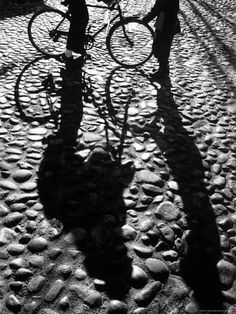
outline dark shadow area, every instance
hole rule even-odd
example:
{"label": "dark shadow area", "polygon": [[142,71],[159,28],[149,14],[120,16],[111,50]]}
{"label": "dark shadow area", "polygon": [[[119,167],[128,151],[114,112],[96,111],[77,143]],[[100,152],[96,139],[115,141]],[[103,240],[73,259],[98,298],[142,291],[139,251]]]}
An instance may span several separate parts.
{"label": "dark shadow area", "polygon": [[[195,145],[193,136],[184,128],[181,117],[171,91],[171,83],[169,79],[159,83],[161,84],[152,83],[142,71],[137,71],[136,75],[145,77],[150,86],[156,86],[157,95],[156,101],[152,100],[157,106],[153,113],[145,114],[146,119],[146,123],[136,123],[136,125],[127,125],[128,129],[135,136],[144,135],[146,139],[150,138],[154,140],[160,150],[161,154],[164,158],[168,170],[162,170],[160,174],[167,180],[171,177],[178,185],[178,191],[175,192],[181,199],[180,209],[185,213],[187,221],[187,226],[183,226],[183,230],[186,229],[183,239],[183,243],[185,243],[185,250],[179,252],[181,257],[180,270],[180,275],[193,292],[193,297],[197,302],[201,310],[209,311],[214,310],[219,314],[223,309],[223,300],[221,290],[222,288],[216,266],[221,257],[221,251],[218,230],[213,209],[210,202],[209,195],[211,192],[207,188],[207,182],[205,182],[204,169],[201,155],[196,145]],[[112,97],[108,95],[107,99],[108,112],[113,122],[120,126],[120,119],[113,117],[120,112],[114,108],[108,108],[116,105],[112,101]],[[111,77],[108,78],[107,93],[109,94],[109,85],[112,81]],[[133,88],[138,92],[134,96],[134,103],[140,91],[135,87]],[[169,195],[170,200],[174,202],[174,194]],[[131,83],[135,85],[134,80],[130,79]],[[150,209],[156,205],[151,203]],[[140,122],[137,118],[136,122]]]}
{"label": "dark shadow area", "polygon": [[163,133],[159,134],[154,131],[151,135],[155,140],[163,155],[165,156],[168,167],[173,178],[178,183],[178,191],[183,203],[183,210],[186,214],[189,231],[185,238],[186,246],[186,251],[181,260],[181,274],[185,282],[194,292],[194,297],[199,305],[201,310],[223,310],[221,288],[221,286],[216,265],[221,257],[221,250],[217,225],[215,219],[215,215],[210,203],[209,194],[206,183],[204,181],[204,169],[200,152],[196,146],[192,137],[184,127],[171,91],[171,83],[167,79],[163,84],[158,94],[158,112],[157,117],[162,118],[164,129]]}
{"label": "dark shadow area", "polygon": [[122,194],[133,178],[134,171],[131,165],[122,165],[120,159],[112,153],[106,142],[98,143],[93,148],[86,160],[77,153],[84,148],[82,144],[77,143],[77,134],[83,117],[84,81],[82,69],[78,68],[72,73],[65,71],[63,77],[61,99],[61,115],[58,132],[47,139],[48,144],[43,156],[38,175],[38,188],[41,201],[44,207],[45,216],[50,220],[56,220],[63,225],[63,233],[72,235],[77,248],[84,256],[83,264],[89,276],[93,278],[100,279],[105,283],[102,288],[111,299],[124,299],[127,293],[131,274],[131,259],[127,254],[127,250],[121,235],[121,226],[125,224],[126,210]]}
{"label": "dark shadow area", "polygon": [[1,0],[0,5],[0,20],[5,19],[3,18],[8,18],[27,14],[32,13],[39,9],[44,5],[44,1],[42,0]]}

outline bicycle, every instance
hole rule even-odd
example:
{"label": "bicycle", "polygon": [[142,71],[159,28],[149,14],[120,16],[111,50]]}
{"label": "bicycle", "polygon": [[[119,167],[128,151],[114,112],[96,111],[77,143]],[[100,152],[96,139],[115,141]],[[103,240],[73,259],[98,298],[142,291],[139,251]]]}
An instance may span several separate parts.
{"label": "bicycle", "polygon": [[[152,46],[154,33],[152,28],[147,24],[141,21],[136,17],[124,17],[118,0],[114,0],[112,5],[99,5],[87,4],[88,7],[93,8],[104,9],[109,12],[114,11],[119,12],[106,23],[102,25],[91,35],[89,26],[86,33],[86,39],[85,50],[91,49],[94,45],[96,36],[106,29],[107,30],[106,41],[106,46],[109,54],[114,61],[120,65],[126,67],[134,67],[141,66],[150,59],[153,53]],[[66,12],[56,9],[47,7],[35,13],[31,18],[28,25],[28,36],[33,46],[40,52],[51,57],[61,56],[65,49],[70,22],[70,14],[68,9]],[[111,27],[109,25],[118,19]]]}

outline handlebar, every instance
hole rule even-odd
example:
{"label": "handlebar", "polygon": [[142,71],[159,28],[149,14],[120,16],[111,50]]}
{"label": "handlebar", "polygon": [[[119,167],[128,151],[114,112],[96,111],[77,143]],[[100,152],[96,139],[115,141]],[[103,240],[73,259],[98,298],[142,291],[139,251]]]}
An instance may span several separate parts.
{"label": "handlebar", "polygon": [[[99,2],[103,2],[110,8],[114,7],[114,6],[120,2],[120,0],[96,0]],[[69,5],[69,0],[62,0],[61,3],[62,5],[67,6]]]}

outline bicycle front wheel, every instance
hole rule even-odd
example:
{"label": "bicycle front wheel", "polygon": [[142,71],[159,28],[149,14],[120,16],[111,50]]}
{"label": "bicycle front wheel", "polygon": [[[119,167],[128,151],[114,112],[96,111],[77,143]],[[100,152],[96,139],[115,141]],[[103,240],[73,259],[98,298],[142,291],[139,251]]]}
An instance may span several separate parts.
{"label": "bicycle front wheel", "polygon": [[153,53],[152,48],[154,34],[152,29],[149,25],[144,23],[135,18],[130,17],[113,25],[108,34],[106,42],[109,53],[115,62],[125,67],[135,67],[140,66],[150,59]]}
{"label": "bicycle front wheel", "polygon": [[70,23],[65,13],[59,10],[55,9],[45,9],[47,10],[42,10],[35,13],[30,20],[28,26],[28,35],[31,42],[34,47],[40,52],[48,56],[57,56],[62,54],[65,50]]}

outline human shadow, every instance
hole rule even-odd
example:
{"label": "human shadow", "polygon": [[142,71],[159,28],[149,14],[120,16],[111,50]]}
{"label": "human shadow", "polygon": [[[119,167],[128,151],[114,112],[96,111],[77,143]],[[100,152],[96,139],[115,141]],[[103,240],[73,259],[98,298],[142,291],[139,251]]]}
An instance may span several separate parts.
{"label": "human shadow", "polygon": [[[131,259],[128,255],[122,235],[121,227],[125,224],[125,216],[126,208],[123,197],[123,193],[133,178],[134,172],[132,166],[126,164],[122,165],[121,161],[105,141],[96,144],[85,159],[80,153],[85,149],[82,144],[77,142],[77,136],[83,116],[84,84],[83,72],[80,67],[73,74],[65,72],[63,78],[61,98],[61,117],[57,133],[47,138],[47,144],[39,170],[38,177],[38,187],[40,199],[43,206],[45,215],[51,223],[58,226],[58,236],[62,233],[65,240],[69,246],[74,245],[84,256],[83,264],[89,276],[102,282],[97,289],[102,289],[111,299],[123,299],[128,291],[131,274]],[[73,290],[73,284],[68,288]]]}
{"label": "human shadow", "polygon": [[223,309],[223,300],[221,290],[222,289],[216,265],[221,257],[221,250],[217,225],[215,219],[215,214],[210,202],[208,189],[205,180],[203,163],[201,154],[198,149],[191,134],[184,128],[181,117],[171,91],[171,83],[169,79],[163,82],[158,94],[158,110],[157,117],[162,118],[163,127],[163,132],[151,131],[151,136],[156,142],[161,151],[164,156],[173,180],[177,182],[178,188],[177,194],[181,197],[182,203],[182,209],[186,216],[189,231],[185,233],[184,240],[186,246],[181,258],[180,269],[180,273],[187,285],[192,289],[194,297],[200,307],[200,310],[215,310],[219,311]]}
{"label": "human shadow", "polygon": [[0,20],[16,16],[23,15],[35,12],[35,10],[39,9],[40,8],[44,5],[44,1],[42,0],[15,0],[1,0],[0,7]]}
{"label": "human shadow", "polygon": [[[215,218],[215,214],[210,202],[208,189],[204,174],[205,169],[203,165],[202,157],[195,143],[192,134],[184,127],[181,114],[175,101],[171,89],[171,81],[168,79],[155,83],[150,81],[148,76],[142,70],[138,70],[131,75],[144,77],[146,84],[142,83],[143,88],[139,89],[135,87],[136,82],[133,76],[129,78],[130,85],[134,85],[135,92],[133,104],[137,107],[135,99],[145,90],[148,95],[140,95],[151,105],[150,109],[143,104],[141,108],[146,108],[143,112],[143,117],[138,117],[139,114],[135,115],[134,125],[128,116],[128,129],[135,136],[144,136],[147,140],[152,139],[156,144],[160,152],[159,156],[163,156],[166,170],[161,167],[156,167],[155,170],[167,183],[170,180],[176,183],[177,188],[174,192],[170,189],[163,188],[164,199],[171,200],[182,212],[183,217],[186,217],[186,222],[180,220],[178,223],[181,231],[181,246],[172,247],[180,254],[180,268],[178,273],[193,292],[193,296],[201,311],[222,311],[223,307],[222,288],[216,266],[221,257],[221,250],[218,230]],[[111,116],[112,122],[120,125],[121,121],[118,116],[119,111],[112,102],[111,95],[108,98],[108,112]],[[147,88],[148,84],[153,88],[156,87],[156,95],[150,101],[148,93],[154,95],[153,90]],[[157,206],[155,200],[146,209],[153,210]],[[109,95],[109,84],[112,82],[112,77],[108,77],[108,81],[107,90]],[[114,76],[114,71],[110,76]],[[115,90],[115,85],[114,87],[110,90]]]}

